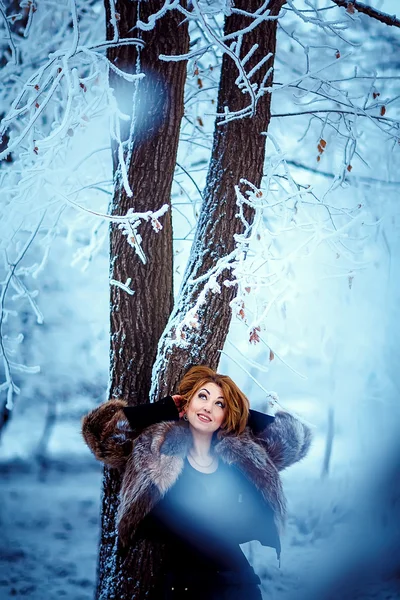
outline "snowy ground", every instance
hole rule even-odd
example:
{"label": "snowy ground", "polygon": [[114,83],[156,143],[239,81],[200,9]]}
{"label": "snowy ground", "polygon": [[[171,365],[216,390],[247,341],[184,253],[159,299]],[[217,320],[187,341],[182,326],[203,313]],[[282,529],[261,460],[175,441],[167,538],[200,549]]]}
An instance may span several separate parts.
{"label": "snowy ground", "polygon": [[52,466],[44,477],[20,465],[10,465],[10,471],[3,465],[1,469],[0,490],[1,497],[0,516],[1,539],[0,544],[0,600],[11,598],[28,598],[32,600],[53,600],[60,598],[75,600],[88,600],[93,598],[93,589],[95,577],[101,472],[97,465],[86,464],[84,468],[78,469],[72,465],[60,464]]}
{"label": "snowy ground", "polygon": [[[356,483],[349,473],[359,471],[358,467],[349,464],[346,477],[334,471],[331,478],[323,483],[319,477],[320,446],[317,438],[312,451],[304,462],[293,467],[284,474],[284,484],[289,502],[288,527],[283,541],[282,564],[279,570],[273,550],[254,543],[248,548],[252,564],[262,579],[264,600],[373,600],[395,600],[400,598],[400,571],[396,582],[394,575],[400,561],[394,566],[388,563],[399,553],[399,521],[383,510],[376,510],[379,522],[389,523],[389,532],[371,519],[370,507],[376,503],[379,507],[393,505],[392,489],[386,499],[369,491],[364,482]],[[0,459],[0,599],[25,598],[32,600],[92,600],[95,579],[101,481],[101,467],[91,456],[79,438],[78,420],[74,425],[75,451],[67,456],[55,451],[65,424],[53,433],[52,457],[45,471],[41,471],[19,443],[19,456],[11,456],[11,436],[18,432],[19,424],[17,419],[6,435]],[[326,594],[326,582],[330,580],[329,589],[342,577],[345,568],[356,574],[358,590]],[[380,558],[388,568],[380,574],[377,568]],[[377,486],[386,493],[386,487],[378,482],[378,470],[374,470]],[[372,576],[369,583],[366,578],[368,571]],[[399,515],[398,503],[394,516]]]}

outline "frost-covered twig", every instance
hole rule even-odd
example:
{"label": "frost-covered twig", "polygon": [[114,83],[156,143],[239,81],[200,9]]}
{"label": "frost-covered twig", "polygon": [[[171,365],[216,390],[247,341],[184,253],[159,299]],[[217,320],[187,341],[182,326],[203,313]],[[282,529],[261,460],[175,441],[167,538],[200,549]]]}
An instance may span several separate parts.
{"label": "frost-covered twig", "polygon": [[7,312],[5,306],[6,296],[15,274],[16,269],[23,259],[34,240],[46,215],[43,214],[16,259],[11,264],[5,255],[6,263],[9,269],[6,279],[2,283],[2,290],[0,296],[0,350],[3,361],[5,376],[5,381],[0,386],[0,391],[4,390],[7,391],[7,398],[6,409],[11,410],[13,406],[13,398],[14,394],[19,394],[19,388],[15,383],[12,376],[12,371],[20,371],[24,372],[35,373],[39,371],[39,367],[28,367],[10,360],[5,345],[4,324]]}
{"label": "frost-covered twig", "polygon": [[280,402],[279,396],[276,392],[272,391],[268,391],[244,366],[244,365],[235,359],[230,355],[221,349],[220,352],[237,365],[241,370],[245,372],[248,377],[262,390],[265,395],[265,398],[267,402],[267,414],[275,415],[276,412],[280,409],[285,412],[291,415],[304,424],[314,429],[316,426],[305,419],[293,411],[289,410],[283,406]]}
{"label": "frost-covered twig", "polygon": [[6,12],[6,9],[2,0],[0,0],[0,12],[3,18],[6,30],[8,35],[8,39],[10,44],[12,60],[16,66],[18,63],[17,55],[17,51],[11,30]]}
{"label": "frost-covered twig", "polygon": [[114,286],[118,287],[124,291],[129,295],[131,295],[131,296],[135,294],[135,291],[130,288],[131,278],[128,278],[124,284],[121,282],[114,279],[110,279],[110,285],[114,285]]}
{"label": "frost-covered twig", "polygon": [[349,15],[353,15],[355,11],[359,12],[379,21],[387,25],[396,27],[400,27],[400,19],[397,18],[395,14],[390,15],[374,8],[374,7],[365,4],[356,0],[332,0],[337,6],[346,8],[346,10]]}

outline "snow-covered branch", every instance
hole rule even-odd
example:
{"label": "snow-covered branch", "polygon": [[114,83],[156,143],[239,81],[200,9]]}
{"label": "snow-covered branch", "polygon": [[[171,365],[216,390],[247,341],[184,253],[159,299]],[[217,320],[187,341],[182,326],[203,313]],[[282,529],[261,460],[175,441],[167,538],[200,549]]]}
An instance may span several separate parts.
{"label": "snow-covered branch", "polygon": [[366,15],[374,19],[387,25],[396,27],[400,27],[400,19],[397,18],[396,15],[390,15],[375,8],[369,5],[367,5],[357,0],[332,0],[337,6],[344,7],[349,15],[354,15],[355,11]]}
{"label": "snow-covered branch", "polygon": [[[297,270],[304,261],[315,261],[316,253],[327,263],[333,258],[337,264],[329,266],[337,276],[345,278],[350,288],[357,271],[368,268],[369,260],[357,260],[357,253],[372,233],[364,233],[368,226],[365,207],[358,202],[351,207],[341,207],[339,203],[332,205],[317,198],[312,188],[297,184],[284,157],[275,140],[271,139],[276,148],[276,156],[270,158],[270,165],[263,186],[260,190],[244,179],[235,187],[238,208],[237,217],[242,223],[244,232],[235,235],[235,249],[229,254],[224,256],[204,275],[189,282],[193,289],[195,301],[184,313],[175,312],[168,326],[170,347],[176,345],[185,347],[189,338],[188,331],[199,328],[201,316],[206,309],[210,294],[219,294],[222,286],[235,288],[235,296],[231,303],[232,312],[246,327],[249,343],[256,344],[262,340],[262,332],[268,330],[268,325],[274,314],[281,312],[287,304],[295,300],[299,292],[296,286]],[[244,206],[252,207],[254,216],[250,223],[244,217]],[[327,277],[327,271],[322,267],[313,285]],[[380,224],[375,220],[371,225],[375,228]],[[247,189],[246,194],[241,191],[243,184]],[[282,177],[288,185],[282,186]]]}
{"label": "snow-covered branch", "polygon": [[[36,313],[38,323],[43,323],[43,318],[39,309],[33,300],[33,296],[17,275],[17,268],[23,260],[37,235],[45,215],[43,213],[37,225],[31,234],[20,252],[13,262],[9,262],[7,254],[4,255],[6,268],[8,272],[4,280],[1,284],[2,288],[0,296],[0,355],[2,359],[4,369],[5,381],[0,383],[0,391],[7,391],[7,400],[6,409],[11,410],[13,406],[13,398],[15,394],[19,394],[19,388],[13,378],[13,372],[35,373],[39,372],[40,368],[36,366],[30,367],[14,361],[10,357],[12,350],[6,346],[11,341],[4,332],[4,326],[10,312],[6,307],[6,300],[10,286],[15,286],[18,291],[18,298],[22,298],[26,297]],[[20,334],[15,340],[17,344],[21,343],[23,338]]]}

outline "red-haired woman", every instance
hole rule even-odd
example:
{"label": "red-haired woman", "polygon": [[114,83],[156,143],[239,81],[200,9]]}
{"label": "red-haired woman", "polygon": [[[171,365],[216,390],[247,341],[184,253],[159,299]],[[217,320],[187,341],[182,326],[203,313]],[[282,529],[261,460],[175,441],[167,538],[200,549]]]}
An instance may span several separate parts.
{"label": "red-haired woman", "polygon": [[250,410],[248,399],[231,379],[204,366],[197,366],[190,369],[179,384],[179,395],[170,396],[155,404],[129,408],[122,400],[110,400],[90,413],[83,419],[83,436],[96,457],[109,466],[123,470],[123,477],[117,522],[120,542],[127,547],[135,539],[142,537],[167,545],[166,560],[154,591],[154,599],[223,600],[261,600],[260,582],[238,544],[257,539],[262,545],[274,547],[280,556],[279,532],[284,518],[285,500],[278,471],[304,457],[310,445],[310,430],[285,411],[270,416]]}

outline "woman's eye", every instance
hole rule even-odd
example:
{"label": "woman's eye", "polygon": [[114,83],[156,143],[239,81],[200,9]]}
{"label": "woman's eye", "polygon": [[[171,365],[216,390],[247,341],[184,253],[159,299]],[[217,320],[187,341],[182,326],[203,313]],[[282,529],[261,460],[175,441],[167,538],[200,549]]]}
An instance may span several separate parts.
{"label": "woman's eye", "polygon": [[206,399],[206,395],[204,394],[199,394],[199,398],[202,399]]}
{"label": "woman's eye", "polygon": [[217,405],[218,405],[222,408],[225,408],[225,404],[223,402],[219,401],[218,400]]}

